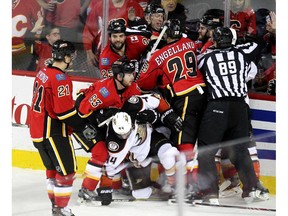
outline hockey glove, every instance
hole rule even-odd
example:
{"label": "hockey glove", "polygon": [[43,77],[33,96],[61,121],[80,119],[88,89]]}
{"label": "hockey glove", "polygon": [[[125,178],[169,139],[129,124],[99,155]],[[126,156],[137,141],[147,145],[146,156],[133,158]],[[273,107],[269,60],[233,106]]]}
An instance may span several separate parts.
{"label": "hockey glove", "polygon": [[86,124],[84,130],[82,132],[85,138],[90,141],[91,140],[96,137],[97,132],[96,128],[92,125],[90,124]]}
{"label": "hockey glove", "polygon": [[116,114],[116,113],[120,111],[119,110],[118,108],[109,108],[105,109],[102,109],[95,111],[95,117],[98,125],[105,121]]}
{"label": "hockey glove", "polygon": [[112,201],[112,192],[113,192],[112,188],[108,187],[101,187],[97,189],[98,196],[99,196],[101,200],[101,204],[104,205],[109,205]]}
{"label": "hockey glove", "polygon": [[77,97],[75,101],[75,106],[78,111],[78,109],[79,107],[81,102],[85,97],[85,96],[84,92],[81,92],[77,94]]}
{"label": "hockey glove", "polygon": [[151,124],[155,123],[158,119],[159,115],[157,114],[159,113],[154,110],[153,110],[147,109],[149,110],[145,110],[141,112],[137,113],[136,118],[137,122],[140,124],[151,123]]}
{"label": "hockey glove", "polygon": [[182,130],[183,123],[183,120],[172,110],[174,109],[169,109],[162,113],[161,120],[161,122],[166,126],[167,126],[172,130],[176,130],[174,131],[178,132]]}

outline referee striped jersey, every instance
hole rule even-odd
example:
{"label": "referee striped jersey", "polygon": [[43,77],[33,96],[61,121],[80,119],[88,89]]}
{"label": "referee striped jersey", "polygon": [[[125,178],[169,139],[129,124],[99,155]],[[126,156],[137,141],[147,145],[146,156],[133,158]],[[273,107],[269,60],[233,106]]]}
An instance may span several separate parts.
{"label": "referee striped jersey", "polygon": [[203,55],[199,55],[199,64],[198,66],[203,75],[206,80],[206,84],[208,87],[208,100],[212,100],[227,97],[246,97],[247,93],[247,86],[246,84],[249,80],[254,78],[257,72],[257,67],[252,61],[258,53],[258,45],[253,42],[249,42],[251,43],[242,44],[223,49],[211,48],[206,51]]}

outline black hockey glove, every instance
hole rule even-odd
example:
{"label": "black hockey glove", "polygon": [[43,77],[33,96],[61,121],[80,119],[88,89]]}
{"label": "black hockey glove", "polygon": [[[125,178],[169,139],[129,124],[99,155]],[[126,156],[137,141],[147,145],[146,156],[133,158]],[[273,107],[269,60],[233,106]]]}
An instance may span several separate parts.
{"label": "black hockey glove", "polygon": [[96,137],[97,132],[96,128],[92,125],[90,124],[86,124],[84,130],[82,132],[85,138],[90,141],[91,140]]}
{"label": "black hockey glove", "polygon": [[138,113],[137,112],[136,119],[139,124],[143,124],[147,123],[147,122],[152,124],[154,123],[158,120],[159,116],[158,112],[154,110],[147,109],[147,110],[142,111]]}
{"label": "black hockey glove", "polygon": [[161,117],[161,121],[164,125],[169,127],[172,130],[174,130],[178,132],[182,130],[183,122],[183,120],[172,110],[174,109],[168,109],[163,113]]}
{"label": "black hockey glove", "polygon": [[75,106],[78,111],[78,109],[79,107],[81,102],[85,97],[84,92],[81,92],[77,94],[77,97],[75,101]]}
{"label": "black hockey glove", "polygon": [[119,112],[119,109],[117,108],[108,108],[106,109],[102,109],[95,111],[95,114],[94,114],[98,125],[105,121],[109,118],[114,115],[118,112]]}
{"label": "black hockey glove", "polygon": [[101,204],[104,205],[109,205],[112,201],[112,192],[113,192],[112,188],[108,187],[101,187],[97,189],[98,196],[99,196],[101,200]]}

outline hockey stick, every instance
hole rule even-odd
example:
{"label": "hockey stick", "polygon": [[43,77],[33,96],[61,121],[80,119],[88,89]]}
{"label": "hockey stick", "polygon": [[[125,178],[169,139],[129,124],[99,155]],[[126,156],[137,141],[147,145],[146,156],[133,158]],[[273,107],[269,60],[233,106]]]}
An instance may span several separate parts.
{"label": "hockey stick", "polygon": [[85,73],[88,71],[84,69],[69,69],[64,71],[67,71],[65,72],[76,73]]}
{"label": "hockey stick", "polygon": [[110,117],[102,122],[98,124],[98,127],[102,127],[104,124],[108,125],[111,121],[113,119],[114,115]]}
{"label": "hockey stick", "polygon": [[153,201],[165,201],[169,200],[167,198],[153,197],[152,198],[142,199],[128,198],[124,199],[126,198],[118,198],[112,199],[112,202],[140,202],[144,201],[142,202]]}
{"label": "hockey stick", "polygon": [[153,46],[150,52],[147,53],[147,57],[146,61],[149,61],[152,55],[155,51],[157,47],[165,33],[168,27],[165,25],[164,26],[161,32]]}
{"label": "hockey stick", "polygon": [[[228,205],[222,204],[216,205],[208,203],[201,203],[195,202],[190,204],[193,206],[197,206],[195,205],[204,206],[218,207],[227,208],[234,208],[250,210],[267,211],[277,212],[276,211],[276,209],[265,208],[261,207],[254,207],[244,206]],[[120,198],[112,199],[112,202],[139,202],[144,201],[142,202],[153,201],[168,201],[168,199],[166,198],[155,197],[155,198],[142,199],[128,198]],[[175,204],[177,204],[176,202]]]}
{"label": "hockey stick", "polygon": [[165,25],[162,30],[156,41],[153,45],[152,49],[147,54],[146,61],[145,59],[144,63],[138,72],[136,77],[135,78],[135,82],[139,79],[141,72],[146,66],[152,55],[155,51],[157,47],[165,33],[168,27]]}
{"label": "hockey stick", "polygon": [[217,207],[232,208],[244,209],[248,210],[252,210],[267,211],[271,211],[276,212],[276,209],[265,208],[259,207],[242,206],[230,205],[221,204],[217,205],[208,203],[204,203],[194,202],[193,205],[209,206],[213,207]]}

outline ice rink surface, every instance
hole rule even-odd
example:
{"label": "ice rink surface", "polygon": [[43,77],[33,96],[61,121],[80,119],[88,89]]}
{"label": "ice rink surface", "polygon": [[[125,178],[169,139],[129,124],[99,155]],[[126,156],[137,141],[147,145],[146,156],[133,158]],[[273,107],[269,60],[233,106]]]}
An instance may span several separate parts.
{"label": "ice rink surface", "polygon": [[[76,216],[122,216],[126,215],[131,216],[192,216],[261,216],[275,216],[277,212],[258,210],[253,210],[233,208],[204,206],[184,206],[183,211],[179,210],[177,205],[168,205],[168,203],[164,201],[145,201],[123,202],[114,202],[107,206],[89,206],[77,204],[77,196],[82,180],[81,178],[77,178],[74,183],[73,195],[68,205]],[[12,216],[46,216],[51,215],[51,207],[46,191],[45,171],[26,169],[12,168]],[[248,205],[254,208],[276,209],[276,199],[273,195],[268,201],[263,201]],[[229,204],[249,207],[238,197],[219,199],[220,204],[225,205]]]}

